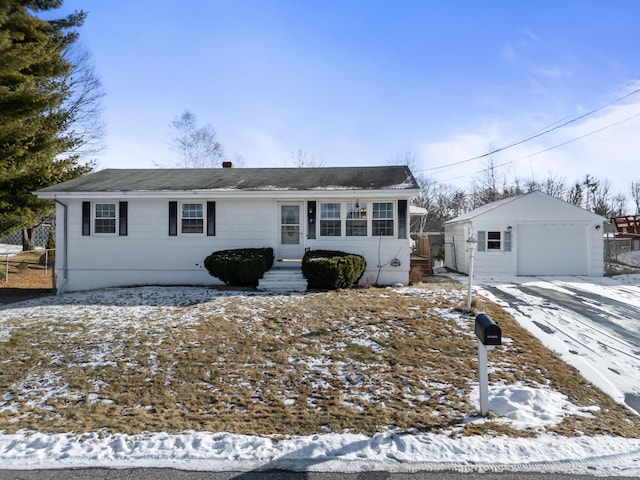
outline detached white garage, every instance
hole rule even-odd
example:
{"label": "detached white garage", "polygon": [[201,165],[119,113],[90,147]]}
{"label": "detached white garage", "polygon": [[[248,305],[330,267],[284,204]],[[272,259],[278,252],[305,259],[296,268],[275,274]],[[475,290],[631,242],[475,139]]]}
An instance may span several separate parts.
{"label": "detached white garage", "polygon": [[491,203],[445,223],[445,267],[468,274],[469,255],[468,240],[472,235],[477,241],[477,250],[475,256],[474,273],[482,275],[555,276],[602,276],[604,272],[604,249],[603,225],[605,218],[543,193],[536,191]]}

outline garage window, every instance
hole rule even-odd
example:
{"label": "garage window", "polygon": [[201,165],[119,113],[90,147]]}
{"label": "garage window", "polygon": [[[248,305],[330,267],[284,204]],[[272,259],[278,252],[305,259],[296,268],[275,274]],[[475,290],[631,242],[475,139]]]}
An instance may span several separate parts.
{"label": "garage window", "polygon": [[511,232],[507,231],[502,232],[498,231],[479,231],[477,236],[478,242],[478,251],[498,252],[497,251],[511,252],[512,241]]}
{"label": "garage window", "polygon": [[497,231],[487,231],[487,251],[501,251],[501,232]]}

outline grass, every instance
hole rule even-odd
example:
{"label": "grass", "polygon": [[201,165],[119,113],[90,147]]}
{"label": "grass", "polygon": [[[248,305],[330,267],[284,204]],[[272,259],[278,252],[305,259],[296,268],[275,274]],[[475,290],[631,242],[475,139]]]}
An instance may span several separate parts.
{"label": "grass", "polygon": [[[228,293],[205,289],[176,289],[169,300],[165,288],[125,289],[48,298],[30,307],[17,304],[0,312],[0,431],[11,433],[23,429],[52,433],[100,431],[130,433],[197,430],[254,434],[304,435],[347,431],[371,434],[392,428],[404,431],[444,431],[464,434],[505,433],[515,436],[530,436],[538,433],[516,431],[496,421],[469,422],[479,412],[468,396],[477,379],[477,354],[472,312],[464,312],[465,292],[461,285],[444,283],[413,289],[363,289],[290,296],[266,296]],[[548,430],[564,435],[605,434],[638,437],[638,419],[586,381],[494,304],[479,300],[475,307],[488,312],[502,327],[505,343],[490,354],[492,383],[546,385],[567,395],[574,404],[587,408],[599,405],[592,415],[567,417],[561,424]]]}

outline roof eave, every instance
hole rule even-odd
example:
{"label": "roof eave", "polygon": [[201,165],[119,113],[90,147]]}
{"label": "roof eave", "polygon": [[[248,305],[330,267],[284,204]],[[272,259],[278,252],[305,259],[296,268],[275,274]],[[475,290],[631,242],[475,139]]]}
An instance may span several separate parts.
{"label": "roof eave", "polygon": [[69,199],[157,198],[181,198],[194,197],[239,198],[298,198],[302,197],[325,198],[350,197],[403,198],[410,198],[419,194],[420,189],[348,189],[313,189],[309,190],[285,189],[253,190],[227,189],[205,190],[178,190],[138,191],[104,191],[96,192],[86,191],[82,192],[46,191],[37,191],[32,193],[41,199],[52,200],[65,198]]}

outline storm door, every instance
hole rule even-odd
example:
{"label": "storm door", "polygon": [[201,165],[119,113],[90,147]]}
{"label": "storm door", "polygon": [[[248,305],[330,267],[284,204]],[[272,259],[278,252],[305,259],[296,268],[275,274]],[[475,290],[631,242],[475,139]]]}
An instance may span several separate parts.
{"label": "storm door", "polygon": [[303,202],[289,202],[285,203],[279,203],[279,221],[277,262],[300,262],[304,254],[303,235],[303,220],[302,216],[303,210]]}

